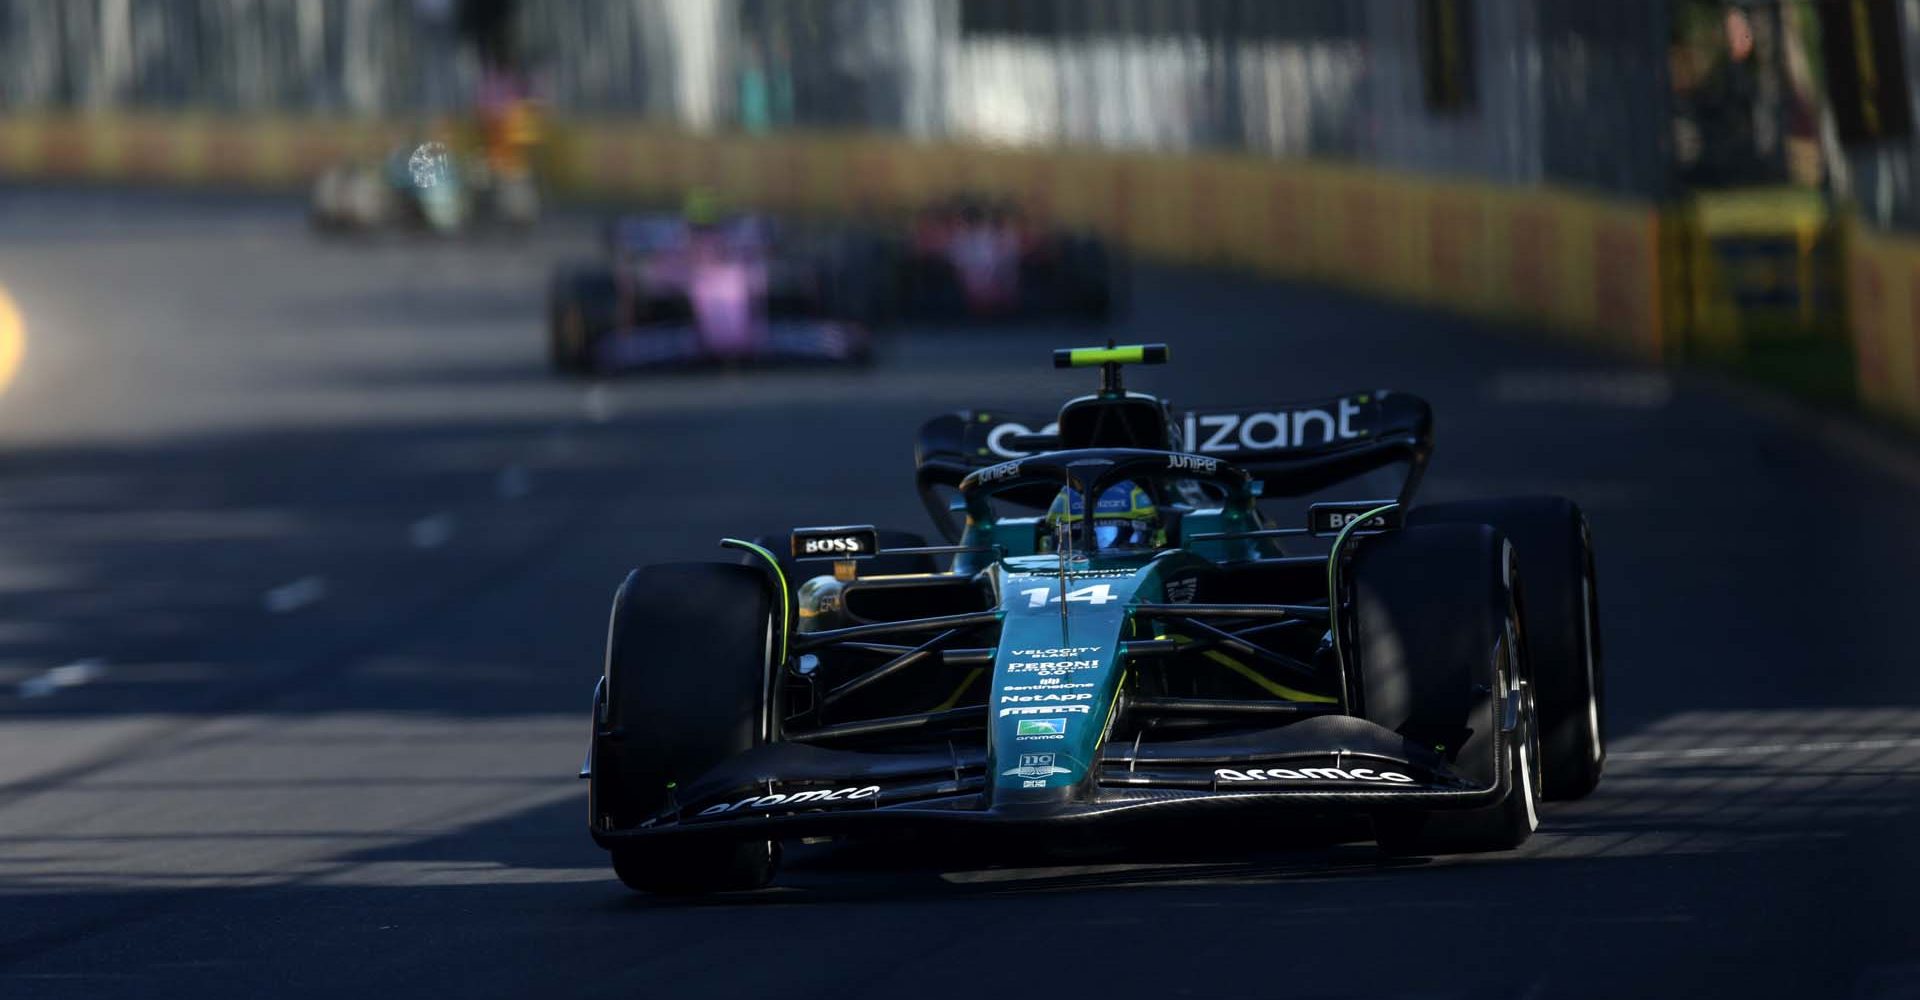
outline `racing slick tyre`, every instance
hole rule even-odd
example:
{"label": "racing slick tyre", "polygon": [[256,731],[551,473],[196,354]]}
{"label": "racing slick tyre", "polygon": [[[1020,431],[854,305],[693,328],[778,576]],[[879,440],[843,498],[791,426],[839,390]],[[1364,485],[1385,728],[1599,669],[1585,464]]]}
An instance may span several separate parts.
{"label": "racing slick tyre", "polygon": [[[767,740],[773,711],[769,703],[777,621],[767,576],[757,568],[723,563],[682,563],[652,566],[631,572],[616,594],[609,631],[604,683],[604,721],[592,764],[592,820],[603,829],[627,830],[672,808],[674,788]],[[742,841],[628,841],[613,849],[613,869],[624,884],[638,891],[678,894],[758,888],[771,880],[779,858],[777,843],[758,839]]]}
{"label": "racing slick tyre", "polygon": [[1587,519],[1577,504],[1557,496],[1443,503],[1415,508],[1408,517],[1409,524],[1480,523],[1496,526],[1516,547],[1524,587],[1521,601],[1538,706],[1545,798],[1559,800],[1579,799],[1590,793],[1600,780],[1606,759],[1603,728],[1604,684],[1593,552]]}
{"label": "racing slick tyre", "polygon": [[604,267],[586,266],[562,269],[556,272],[549,290],[549,356],[553,370],[565,374],[589,374],[595,369],[595,346],[599,338],[615,327],[618,296],[612,272]]}
{"label": "racing slick tyre", "polygon": [[1439,750],[1457,774],[1481,787],[1505,784],[1501,800],[1487,807],[1412,812],[1383,812],[1375,817],[1375,836],[1382,850],[1394,855],[1495,851],[1519,847],[1538,826],[1539,759],[1514,548],[1496,529],[1485,525],[1446,524],[1414,527],[1361,541],[1352,566],[1358,669],[1364,717],[1416,742]]}

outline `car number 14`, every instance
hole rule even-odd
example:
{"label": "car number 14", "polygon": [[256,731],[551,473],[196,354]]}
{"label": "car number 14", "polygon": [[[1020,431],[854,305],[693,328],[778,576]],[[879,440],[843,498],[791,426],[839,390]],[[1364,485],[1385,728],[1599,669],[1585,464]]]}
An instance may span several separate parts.
{"label": "car number 14", "polygon": [[[1069,592],[1064,596],[1067,602],[1083,602],[1098,606],[1120,599],[1112,593],[1112,584],[1097,583]],[[1028,600],[1028,608],[1039,608],[1051,603],[1058,603],[1062,598],[1051,596],[1053,590],[1049,587],[1038,587],[1020,591]]]}

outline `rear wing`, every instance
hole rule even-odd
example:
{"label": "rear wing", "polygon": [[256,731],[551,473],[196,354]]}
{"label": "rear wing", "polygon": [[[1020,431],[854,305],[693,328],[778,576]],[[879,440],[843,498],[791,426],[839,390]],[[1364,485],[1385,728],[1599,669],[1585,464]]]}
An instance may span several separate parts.
{"label": "rear wing", "polygon": [[[1059,447],[1056,423],[1051,415],[965,410],[934,417],[923,424],[915,442],[915,486],[932,521],[948,541],[958,541],[961,533],[943,489],[957,494],[960,482],[974,470]],[[1051,502],[1054,490],[1033,490],[1033,497],[1011,492],[1006,499],[1042,508]]]}
{"label": "rear wing", "polygon": [[[1310,401],[1246,408],[1202,408],[1178,413],[1173,419],[1174,449],[1221,459],[1240,467],[1262,482],[1264,497],[1296,497],[1309,495],[1399,462],[1407,463],[1407,473],[1396,498],[1404,506],[1411,501],[1432,450],[1431,406],[1410,394],[1381,390]],[[916,485],[934,522],[951,538],[958,534],[939,488],[957,489],[960,480],[973,470],[1039,452],[1082,445],[1058,439],[1058,425],[1051,416],[1003,411],[962,411],[933,418],[923,425],[916,442]],[[1009,497],[1044,508],[1052,493],[1040,498]]]}

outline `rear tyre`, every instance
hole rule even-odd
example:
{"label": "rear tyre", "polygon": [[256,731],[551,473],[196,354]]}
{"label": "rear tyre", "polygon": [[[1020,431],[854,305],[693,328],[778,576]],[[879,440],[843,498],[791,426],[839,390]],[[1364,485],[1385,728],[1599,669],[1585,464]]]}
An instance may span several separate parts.
{"label": "rear tyre", "polygon": [[[1383,813],[1375,818],[1376,840],[1388,854],[1426,854],[1509,850],[1522,844],[1538,826],[1540,771],[1514,549],[1497,530],[1485,525],[1433,525],[1363,540],[1352,567],[1358,647],[1356,654],[1364,716],[1447,758],[1456,774],[1484,788],[1504,779],[1506,791],[1497,803],[1473,809]],[[1514,729],[1502,733],[1509,703],[1515,707]]]}
{"label": "rear tyre", "polygon": [[1587,518],[1576,504],[1557,496],[1446,503],[1416,508],[1409,516],[1410,524],[1481,523],[1497,527],[1516,547],[1524,586],[1521,603],[1538,704],[1545,798],[1560,800],[1582,799],[1598,785],[1605,763],[1603,720],[1604,682],[1593,552]]}
{"label": "rear tyre", "polygon": [[612,272],[603,267],[564,268],[556,273],[550,286],[548,336],[550,364],[555,371],[565,374],[589,374],[595,369],[596,346],[599,340],[615,327],[618,296]]}
{"label": "rear tyre", "polygon": [[[602,830],[623,831],[673,810],[675,790],[723,762],[769,739],[777,620],[766,575],[758,568],[720,563],[683,563],[648,567],[631,573],[615,596],[606,663],[604,736],[597,741],[592,768],[592,821]],[[770,880],[777,864],[778,846],[762,838],[740,841],[629,841],[612,851],[616,875],[635,890],[677,894],[755,888]]]}

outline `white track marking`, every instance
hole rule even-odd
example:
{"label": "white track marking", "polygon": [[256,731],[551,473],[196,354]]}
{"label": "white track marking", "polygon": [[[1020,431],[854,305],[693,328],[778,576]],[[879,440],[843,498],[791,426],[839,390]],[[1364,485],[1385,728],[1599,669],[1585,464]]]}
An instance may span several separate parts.
{"label": "white track marking", "polygon": [[328,590],[325,578],[318,576],[307,576],[268,590],[262,596],[263,607],[268,611],[275,614],[289,613],[324,599]]}
{"label": "white track marking", "polygon": [[1890,750],[1920,748],[1920,738],[1823,742],[1694,748],[1665,750],[1617,751],[1608,753],[1611,761],[1697,759],[1740,756],[1756,756],[1791,753],[1874,752]]}
{"label": "white track marking", "polygon": [[614,414],[613,402],[605,385],[594,385],[587,390],[583,398],[583,405],[587,419],[595,423],[605,423],[611,420]]}
{"label": "white track marking", "polygon": [[508,466],[502,469],[496,479],[495,486],[496,495],[502,500],[514,500],[526,496],[531,490],[530,477],[526,468],[517,464]]}
{"label": "white track marking", "polygon": [[449,513],[441,512],[421,518],[410,525],[408,534],[410,543],[415,549],[434,549],[445,545],[453,538],[457,525],[455,517]]}
{"label": "white track marking", "polygon": [[104,660],[89,658],[54,668],[19,683],[17,687],[17,694],[23,698],[35,698],[50,695],[62,689],[79,686],[98,679],[106,674]]}

